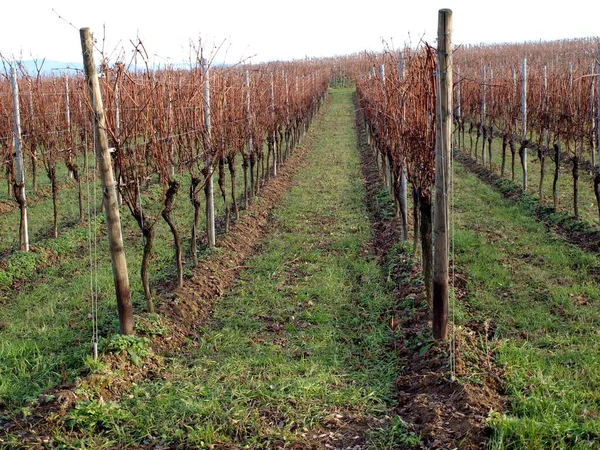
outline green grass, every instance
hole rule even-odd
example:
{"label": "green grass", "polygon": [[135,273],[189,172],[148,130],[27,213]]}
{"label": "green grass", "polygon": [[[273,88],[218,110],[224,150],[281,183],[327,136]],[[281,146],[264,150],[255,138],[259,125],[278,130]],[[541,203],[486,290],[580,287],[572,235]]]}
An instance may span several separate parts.
{"label": "green grass", "polygon": [[[330,109],[316,126],[314,144],[308,156],[308,163],[295,175],[293,187],[273,213],[273,226],[259,253],[246,263],[249,268],[242,273],[235,285],[217,304],[212,319],[203,327],[197,347],[171,360],[166,368],[165,377],[137,384],[119,404],[94,407],[88,422],[80,420],[89,404],[82,404],[76,415],[80,432],[78,439],[56,437],[77,446],[92,442],[99,448],[117,443],[125,448],[134,448],[142,444],[202,447],[217,444],[256,449],[306,440],[337,415],[361,418],[384,414],[393,400],[393,383],[399,366],[396,356],[386,348],[391,342],[390,329],[379,318],[391,305],[394,297],[385,285],[377,261],[363,251],[370,237],[370,224],[364,203],[350,89],[333,91]],[[402,421],[394,421],[387,432],[373,433],[372,442],[390,444],[415,441]],[[119,414],[108,413],[108,409],[119,410]],[[85,424],[102,419],[101,427],[95,423]]]}
{"label": "green grass", "polygon": [[493,417],[490,421],[494,432],[489,445],[491,449],[578,449],[597,448],[600,426],[600,397],[597,393],[600,386],[600,335],[596,329],[600,319],[600,289],[598,277],[600,265],[595,256],[567,243],[531,217],[526,208],[504,199],[492,188],[484,184],[459,164],[455,164],[455,215],[456,231],[454,235],[456,266],[468,275],[468,315],[480,320],[491,319],[498,324],[497,334],[500,339],[495,350],[497,364],[505,368],[505,388],[510,410],[504,415]]}

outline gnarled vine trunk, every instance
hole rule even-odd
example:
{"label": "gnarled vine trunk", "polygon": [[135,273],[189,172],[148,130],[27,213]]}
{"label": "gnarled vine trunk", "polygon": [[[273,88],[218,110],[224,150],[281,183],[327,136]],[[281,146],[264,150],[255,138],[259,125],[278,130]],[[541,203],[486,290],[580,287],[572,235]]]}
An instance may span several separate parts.
{"label": "gnarled vine trunk", "polygon": [[227,200],[227,195],[225,187],[225,168],[224,170],[225,157],[220,157],[218,164],[218,183],[222,198],[224,203],[225,213],[225,232],[228,232],[230,228],[230,207]]}
{"label": "gnarled vine trunk", "polygon": [[432,234],[432,203],[430,197],[421,195],[419,199],[420,222],[422,257],[422,271],[423,275],[427,301],[428,304],[431,310],[433,305],[433,257]]}
{"label": "gnarled vine trunk", "polygon": [[413,255],[416,255],[419,244],[420,217],[420,210],[419,203],[420,197],[419,193],[417,189],[413,187],[412,191],[413,201]]}
{"label": "gnarled vine trunk", "polygon": [[175,180],[170,180],[168,183],[168,188],[165,195],[164,206],[161,215],[168,225],[172,234],[175,248],[175,261],[177,273],[178,287],[183,287],[183,265],[182,254],[179,235],[178,231],[173,221],[171,216],[173,209],[173,203],[176,195],[180,187],[180,183]]}
{"label": "gnarled vine trunk", "polygon": [[16,181],[15,180],[12,190],[16,201],[19,206],[20,212],[19,236],[20,248],[22,251],[26,251],[28,243],[27,232],[27,222],[26,207],[27,209],[26,199],[23,194],[24,190],[24,184]]}
{"label": "gnarled vine trunk", "polygon": [[233,210],[236,220],[239,219],[239,209],[237,200],[236,187],[236,174],[235,159],[235,155],[236,154],[232,153],[227,157],[227,161],[230,174],[231,188],[231,193]]}
{"label": "gnarled vine trunk", "polygon": [[508,142],[507,135],[506,133],[503,133],[502,142],[502,154],[501,173],[501,177],[504,177],[505,173],[506,157],[506,150]]}
{"label": "gnarled vine trunk", "polygon": [[488,143],[489,164],[489,168],[491,172],[493,169],[492,151],[493,133],[493,128],[491,125],[489,128],[489,132],[487,137]]}
{"label": "gnarled vine trunk", "polygon": [[515,141],[511,138],[509,141],[509,146],[511,153],[511,179],[514,183],[515,179],[515,164],[516,148],[514,142]]}

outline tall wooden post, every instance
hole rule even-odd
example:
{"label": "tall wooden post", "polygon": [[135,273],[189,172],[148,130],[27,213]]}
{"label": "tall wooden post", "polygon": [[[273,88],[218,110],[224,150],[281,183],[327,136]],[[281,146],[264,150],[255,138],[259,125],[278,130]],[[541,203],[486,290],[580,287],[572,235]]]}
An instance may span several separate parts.
{"label": "tall wooden post", "polygon": [[485,128],[486,112],[486,68],[484,64],[481,69],[482,79],[482,83],[481,87],[482,91],[481,116],[481,129],[483,137],[482,146],[482,162],[484,168],[487,162],[485,147],[486,132]]}
{"label": "tall wooden post", "polygon": [[457,104],[456,107],[457,129],[456,128],[457,134],[457,143],[458,151],[461,151],[461,87],[460,68],[457,68],[456,73],[457,73],[456,86],[457,87],[456,92],[456,100]]}
{"label": "tall wooden post", "polygon": [[596,76],[597,96],[596,121],[597,119],[596,128],[597,148],[598,156],[597,160],[598,164],[597,172],[594,178],[594,189],[597,202],[598,210],[600,217],[600,50],[597,50]]}
{"label": "tall wooden post", "polygon": [[596,109],[597,117],[596,132],[597,136],[598,166],[598,173],[600,176],[600,49],[597,52],[596,77],[596,83],[597,89],[596,87],[597,97],[597,107]]}
{"label": "tall wooden post", "polygon": [[[35,147],[31,149],[32,183],[33,181],[32,186],[34,193],[37,189],[37,149]],[[31,79],[29,79],[28,82],[29,86],[28,99],[28,106],[30,119],[33,127],[35,123],[34,117],[33,96],[33,89]]]}
{"label": "tall wooden post", "polygon": [[13,139],[15,151],[16,181],[13,189],[14,195],[20,207],[20,227],[19,231],[20,249],[28,253],[29,249],[27,211],[27,206],[25,188],[25,180],[22,148],[20,115],[19,90],[17,80],[17,74],[14,64],[11,68],[10,76],[13,105]]}
{"label": "tall wooden post", "polygon": [[93,54],[93,39],[89,28],[81,28],[80,33],[84,66],[94,121],[96,158],[101,180],[103,192],[103,200],[106,220],[109,245],[119,318],[120,330],[122,334],[133,334],[134,330],[133,310],[131,300],[127,267],[122,235],[116,188],[106,130],[105,116]]}
{"label": "tall wooden post", "polygon": [[[516,70],[513,66],[512,70],[513,88],[513,103],[516,107],[518,95],[517,88],[517,77]],[[516,135],[518,131],[518,119],[517,114],[514,114],[514,134]]]}
{"label": "tall wooden post", "polygon": [[248,157],[250,161],[250,190],[244,195],[252,199],[254,196],[254,167],[253,160],[254,162],[253,147],[253,140],[251,124],[250,90],[250,80],[247,68],[244,72],[244,81],[245,103],[246,136]]}
{"label": "tall wooden post", "polygon": [[207,61],[203,58],[201,62],[202,70],[204,77],[204,87],[203,94],[204,110],[204,123],[206,129],[209,153],[206,159],[206,166],[208,179],[207,181],[208,195],[206,201],[207,238],[209,248],[214,248],[216,244],[215,217],[214,200],[213,166],[212,153],[213,146],[212,141],[210,99],[210,73]]}
{"label": "tall wooden post", "polygon": [[433,310],[433,332],[434,338],[439,340],[447,338],[448,307],[449,246],[449,184],[452,135],[452,53],[451,35],[452,27],[452,12],[448,9],[441,9],[438,15],[438,49],[437,53],[438,69],[437,73],[439,86],[437,99],[436,130],[435,189],[434,238]]}
{"label": "tall wooden post", "polygon": [[[402,158],[402,164],[400,168],[399,204],[401,223],[401,234],[400,238],[402,242],[408,240],[408,215],[407,184],[406,169],[405,158]],[[401,82],[404,80],[404,66],[403,53],[399,52],[399,59],[398,68],[399,78]],[[403,104],[402,107],[402,114],[404,119],[405,109]]]}
{"label": "tall wooden post", "polygon": [[286,124],[285,139],[286,141],[285,146],[285,150],[284,155],[286,159],[289,156],[290,148],[290,124],[291,120],[290,113],[289,88],[288,76],[286,72],[284,72],[285,96],[286,118]]}
{"label": "tall wooden post", "polygon": [[270,72],[270,94],[271,98],[270,109],[270,116],[273,126],[272,144],[273,148],[272,150],[273,154],[273,176],[276,177],[277,175],[278,164],[277,159],[277,152],[278,154],[276,135],[277,131],[275,128],[275,101],[274,80],[274,76],[273,72]]}
{"label": "tall wooden post", "polygon": [[[65,75],[65,115],[67,126],[67,131],[69,136],[72,136],[71,129],[72,131],[71,123],[70,100],[70,96],[69,79],[68,75]],[[69,174],[70,178],[74,178],[74,172],[69,169]]]}
{"label": "tall wooden post", "polygon": [[[380,155],[382,162],[382,164],[384,179],[387,183],[388,192],[392,195],[393,193],[393,186],[392,173],[391,169],[390,162],[387,157],[387,153],[389,144],[389,135],[387,132],[387,122],[384,127],[386,131],[385,130],[384,143],[384,149],[380,149]],[[380,81],[380,85],[382,93],[383,101],[383,108],[387,109],[386,79],[385,76],[385,67],[384,63],[379,65]],[[386,121],[385,117],[383,121]]]}
{"label": "tall wooden post", "polygon": [[590,64],[590,73],[592,80],[590,87],[590,123],[589,121],[590,129],[590,150],[591,162],[593,166],[595,165],[596,155],[596,142],[594,138],[594,134],[596,130],[595,127],[596,126],[594,113],[595,107],[595,89],[596,85],[594,82],[594,77],[596,61],[592,61]]}
{"label": "tall wooden post", "polygon": [[65,76],[65,114],[67,125],[67,129],[70,134],[71,131],[71,123],[70,102],[70,95],[69,80],[68,76]]}
{"label": "tall wooden post", "polygon": [[522,99],[521,103],[522,123],[522,188],[525,192],[527,189],[527,148],[525,144],[526,139],[527,125],[527,61],[524,57],[522,64]]}

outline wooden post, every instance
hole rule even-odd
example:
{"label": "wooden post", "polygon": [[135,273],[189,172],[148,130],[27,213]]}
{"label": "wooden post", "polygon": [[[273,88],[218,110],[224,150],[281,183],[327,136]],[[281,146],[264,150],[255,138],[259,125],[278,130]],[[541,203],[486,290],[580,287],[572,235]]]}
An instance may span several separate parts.
{"label": "wooden post", "polygon": [[[542,135],[543,143],[538,153],[539,154],[540,168],[540,177],[538,194],[540,202],[543,201],[543,186],[545,175],[545,154],[549,148],[549,130],[546,122],[544,124],[543,131]],[[548,114],[548,80],[547,67],[545,64],[543,68],[544,88],[544,96],[542,108],[545,113]]]}
{"label": "wooden post", "polygon": [[[408,213],[407,209],[408,205],[407,194],[407,188],[406,167],[405,160],[403,157],[400,169],[399,207],[400,208],[401,228],[401,235],[400,237],[401,241],[407,241],[408,237]],[[398,68],[399,78],[401,82],[404,80],[404,68],[403,53],[399,52],[399,59]],[[405,108],[403,104],[402,107],[402,113],[404,121]],[[417,232],[415,228],[415,233]]]}
{"label": "wooden post", "polygon": [[[33,147],[31,151],[32,181],[32,186],[34,193],[37,189],[37,148]],[[35,123],[34,118],[33,95],[33,89],[31,79],[29,79],[28,82],[29,86],[28,99],[28,104],[29,114],[32,126],[33,127]]]}
{"label": "wooden post", "polygon": [[456,83],[456,100],[457,104],[456,107],[457,127],[456,132],[457,130],[457,143],[458,151],[461,151],[461,101],[460,68],[457,68],[456,72],[457,76]]}
{"label": "wooden post", "polygon": [[450,174],[449,167],[451,155],[452,135],[452,54],[451,34],[452,30],[452,12],[448,9],[441,9],[438,15],[438,49],[437,53],[438,65],[437,75],[439,85],[437,101],[436,128],[435,187],[434,239],[433,309],[433,334],[435,339],[441,340],[447,338],[448,306],[449,247],[449,178]]}
{"label": "wooden post", "polygon": [[119,78],[116,79],[114,92],[115,114],[115,132],[117,140],[120,140],[120,130],[121,126],[120,109],[120,101],[119,82]]}
{"label": "wooden post", "polygon": [[69,80],[68,76],[65,76],[65,113],[67,124],[67,130],[70,134],[71,130],[71,123],[70,102],[70,97]]}
{"label": "wooden post", "polygon": [[285,144],[284,159],[285,159],[289,156],[290,148],[290,113],[289,90],[289,85],[287,73],[284,71],[285,96],[286,116]]}
{"label": "wooden post", "polygon": [[485,131],[486,108],[486,68],[484,64],[481,70],[482,78],[481,93],[482,97],[481,108],[481,128],[483,136],[482,147],[482,162],[484,168],[487,162],[485,150],[486,130]]}
{"label": "wooden post", "polygon": [[251,199],[254,197],[254,171],[253,139],[251,125],[251,116],[250,93],[250,80],[247,68],[244,72],[245,109],[246,129],[247,150],[250,163],[250,187],[249,192],[245,194]]}
{"label": "wooden post", "polygon": [[20,207],[20,227],[19,231],[20,249],[28,253],[29,249],[27,211],[27,206],[25,188],[25,181],[22,148],[19,96],[19,92],[17,80],[17,74],[14,64],[11,68],[11,78],[10,76],[13,105],[13,137],[15,152],[16,182],[13,189],[14,195]]}
{"label": "wooden post", "polygon": [[93,39],[89,28],[81,28],[80,32],[83,60],[90,100],[94,118],[96,158],[99,170],[103,192],[103,201],[107,226],[107,230],[119,318],[120,332],[127,335],[134,333],[134,323],[127,267],[122,235],[116,188],[106,130],[105,116],[93,54]]}
{"label": "wooden post", "polygon": [[598,50],[597,53],[596,76],[596,80],[597,104],[596,112],[597,116],[596,130],[598,158],[597,157],[598,165],[598,173],[600,176],[600,50]]}
{"label": "wooden post", "polygon": [[597,160],[598,164],[597,172],[594,178],[594,188],[597,204],[599,215],[600,218],[600,50],[597,50],[596,77],[597,94],[596,123],[596,128],[597,148],[598,156]]}
{"label": "wooden post", "polygon": [[525,57],[522,62],[522,100],[521,104],[522,122],[522,187],[523,191],[527,191],[527,148],[525,144],[526,139],[527,125],[527,61]]}
{"label": "wooden post", "polygon": [[[493,119],[488,128],[488,136],[487,134],[488,142],[488,150],[489,170],[493,172],[493,157],[492,153],[493,131]],[[489,69],[487,76],[489,85],[489,102],[492,109],[493,110],[495,106],[494,99],[494,92],[493,85],[494,87],[493,74],[493,70],[490,62]]]}
{"label": "wooden post", "polygon": [[270,117],[274,128],[273,129],[272,143],[273,149],[272,148],[273,156],[273,176],[276,177],[277,175],[278,164],[277,161],[277,152],[278,154],[276,135],[277,131],[275,127],[275,101],[274,80],[274,76],[273,72],[270,72],[270,94],[271,98],[270,111]]}
{"label": "wooden post", "polygon": [[[209,248],[214,248],[216,243],[214,197],[213,166],[212,156],[210,152],[206,159],[206,164],[208,180],[207,179],[208,194],[206,202],[207,237]],[[203,93],[204,113],[204,123],[206,129],[209,153],[213,148],[212,142],[210,100],[210,71],[206,59],[203,58],[201,62],[202,70],[204,77],[204,89]]]}
{"label": "wooden post", "polygon": [[[384,179],[387,183],[388,192],[392,195],[393,193],[393,188],[392,173],[390,165],[390,162],[387,158],[387,154],[389,143],[389,136],[387,132],[387,122],[385,126],[386,131],[383,140],[385,149],[380,149],[380,155],[382,162]],[[387,103],[385,79],[385,68],[384,64],[380,64],[379,68],[380,78],[380,84],[382,93],[383,101],[383,108],[387,110]]]}
{"label": "wooden post", "polygon": [[596,85],[593,77],[594,75],[595,63],[593,60],[590,64],[590,73],[592,77],[592,80],[590,88],[590,145],[591,163],[594,167],[596,158],[595,151],[596,142],[594,138],[595,128],[596,125],[595,120],[594,112],[595,106],[595,89]]}

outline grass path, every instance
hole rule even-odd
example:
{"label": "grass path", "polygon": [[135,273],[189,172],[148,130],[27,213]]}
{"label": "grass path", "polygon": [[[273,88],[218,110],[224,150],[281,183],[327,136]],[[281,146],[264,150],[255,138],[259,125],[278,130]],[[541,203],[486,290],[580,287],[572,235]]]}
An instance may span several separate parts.
{"label": "grass path", "polygon": [[[99,447],[118,444],[127,447],[163,444],[196,447],[215,445],[219,448],[311,448],[309,443],[339,445],[363,444],[366,438],[377,449],[392,439],[409,439],[402,432],[402,424],[396,423],[385,431],[375,431],[393,399],[393,382],[397,373],[397,357],[387,349],[391,341],[390,331],[380,317],[393,301],[391,290],[384,286],[377,261],[369,253],[370,223],[363,199],[364,189],[360,171],[351,89],[332,91],[329,110],[314,126],[314,144],[307,156],[307,164],[297,172],[293,187],[273,213],[273,226],[257,255],[250,260],[233,288],[218,302],[212,318],[201,332],[201,338],[194,349],[169,361],[165,378],[145,382],[134,387],[118,406],[97,406],[107,418],[103,435],[91,432],[77,443]],[[84,430],[88,415],[75,416]]]}
{"label": "grass path", "polygon": [[598,393],[600,378],[600,340],[598,332],[600,295],[599,279],[600,265],[596,256],[566,242],[528,214],[524,207],[505,199],[495,190],[457,163],[455,167],[455,259],[457,268],[467,276],[467,310],[461,305],[462,314],[480,321],[491,320],[499,340],[485,345],[500,367],[505,367],[505,388],[510,407],[507,415],[491,420],[495,431],[489,447],[496,449],[579,449],[597,448],[600,437],[600,403]]}

